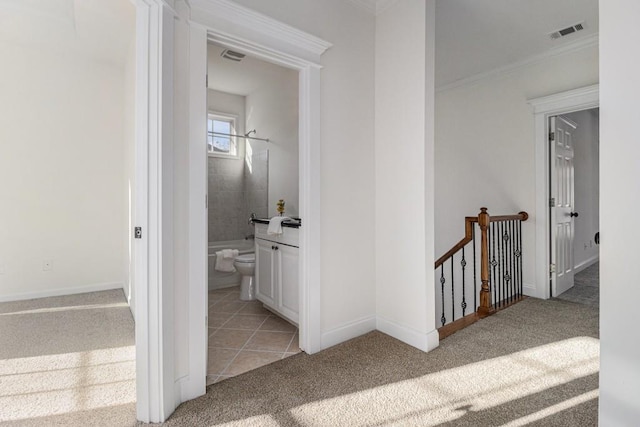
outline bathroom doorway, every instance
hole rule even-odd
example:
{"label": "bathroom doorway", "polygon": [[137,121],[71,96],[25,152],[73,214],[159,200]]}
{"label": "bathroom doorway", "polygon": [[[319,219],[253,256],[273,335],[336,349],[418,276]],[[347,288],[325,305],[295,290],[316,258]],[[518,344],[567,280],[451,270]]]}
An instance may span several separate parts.
{"label": "bathroom doorway", "polygon": [[207,386],[217,382],[300,352],[298,325],[279,314],[276,307],[265,306],[256,296],[255,279],[241,289],[240,282],[255,269],[255,225],[249,218],[267,219],[276,215],[276,205],[279,199],[285,200],[287,216],[298,216],[299,179],[298,168],[298,101],[299,71],[276,65],[210,41],[207,48],[207,159],[208,217],[206,232],[208,237],[208,340]]}

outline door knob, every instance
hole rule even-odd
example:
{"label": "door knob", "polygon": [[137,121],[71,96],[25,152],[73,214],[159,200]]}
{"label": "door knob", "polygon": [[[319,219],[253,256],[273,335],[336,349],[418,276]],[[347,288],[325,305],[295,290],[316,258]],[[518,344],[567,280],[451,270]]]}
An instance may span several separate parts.
{"label": "door knob", "polygon": [[570,215],[572,217],[578,217],[579,215],[579,213],[577,212],[571,212]]}

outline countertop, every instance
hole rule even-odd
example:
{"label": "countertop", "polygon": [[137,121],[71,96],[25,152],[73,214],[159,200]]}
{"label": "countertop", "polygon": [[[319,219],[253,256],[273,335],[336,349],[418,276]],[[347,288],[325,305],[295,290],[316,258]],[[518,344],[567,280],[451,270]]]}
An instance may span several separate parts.
{"label": "countertop", "polygon": [[[293,218],[293,220],[286,220],[282,222],[282,226],[284,227],[295,228],[299,228],[301,225],[301,219],[299,218]],[[270,220],[269,218],[257,218],[252,220],[253,223],[266,224],[268,225]]]}

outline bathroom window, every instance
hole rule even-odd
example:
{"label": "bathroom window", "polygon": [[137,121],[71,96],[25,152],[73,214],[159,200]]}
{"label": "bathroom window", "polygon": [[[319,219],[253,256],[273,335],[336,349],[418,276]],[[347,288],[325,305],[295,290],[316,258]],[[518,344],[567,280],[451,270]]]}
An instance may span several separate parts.
{"label": "bathroom window", "polygon": [[228,157],[237,157],[237,148],[236,137],[231,135],[236,135],[236,119],[231,116],[224,115],[217,113],[209,113],[207,123],[208,132],[207,141],[207,148],[209,155],[213,156]]}

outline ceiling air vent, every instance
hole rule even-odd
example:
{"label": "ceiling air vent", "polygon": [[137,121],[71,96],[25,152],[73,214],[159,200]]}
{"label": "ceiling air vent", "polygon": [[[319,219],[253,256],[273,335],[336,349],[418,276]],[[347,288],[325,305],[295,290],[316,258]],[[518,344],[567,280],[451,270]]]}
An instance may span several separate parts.
{"label": "ceiling air vent", "polygon": [[585,22],[581,22],[571,26],[555,31],[550,34],[550,38],[554,40],[555,40],[568,35],[582,30],[585,28],[584,23]]}
{"label": "ceiling air vent", "polygon": [[240,62],[246,55],[227,49],[225,49],[221,54],[222,57],[233,61]]}

